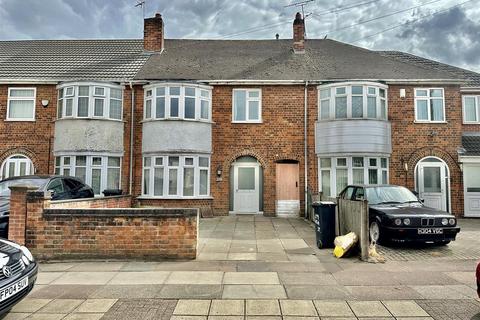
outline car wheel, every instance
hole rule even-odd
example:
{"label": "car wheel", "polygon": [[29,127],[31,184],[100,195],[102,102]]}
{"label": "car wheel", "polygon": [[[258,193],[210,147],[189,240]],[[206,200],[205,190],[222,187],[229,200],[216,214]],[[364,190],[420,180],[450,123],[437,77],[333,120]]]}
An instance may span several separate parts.
{"label": "car wheel", "polygon": [[370,238],[372,242],[379,243],[381,240],[381,231],[379,223],[376,221],[375,221],[370,224],[369,234],[370,232]]}

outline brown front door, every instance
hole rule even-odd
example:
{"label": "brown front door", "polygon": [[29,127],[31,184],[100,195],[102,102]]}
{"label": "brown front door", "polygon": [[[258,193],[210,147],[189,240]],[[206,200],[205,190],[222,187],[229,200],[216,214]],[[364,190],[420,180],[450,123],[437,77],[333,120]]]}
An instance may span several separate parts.
{"label": "brown front door", "polygon": [[298,216],[300,208],[299,181],[299,167],[298,163],[276,163],[276,212],[278,216]]}

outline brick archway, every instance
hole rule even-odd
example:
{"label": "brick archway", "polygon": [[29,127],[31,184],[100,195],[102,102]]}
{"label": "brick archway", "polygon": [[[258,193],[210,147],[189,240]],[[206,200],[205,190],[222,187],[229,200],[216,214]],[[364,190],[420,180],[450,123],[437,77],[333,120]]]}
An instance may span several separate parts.
{"label": "brick archway", "polygon": [[455,168],[459,168],[459,165],[455,158],[448,152],[440,148],[432,147],[423,147],[416,150],[409,155],[408,158],[404,159],[408,165],[408,170],[410,174],[414,175],[415,166],[417,165],[419,161],[429,156],[433,157],[437,157],[443,160],[451,170]]}
{"label": "brick archway", "polygon": [[268,165],[264,158],[258,153],[256,151],[250,150],[247,149],[233,154],[228,157],[224,162],[223,169],[224,172],[229,169],[233,162],[237,159],[244,156],[250,156],[256,158],[264,170],[268,168]]}
{"label": "brick archway", "polygon": [[20,155],[29,158],[33,165],[34,169],[34,170],[39,167],[38,159],[37,158],[34,152],[27,148],[14,148],[6,151],[0,155],[0,169],[3,168],[3,165],[6,160],[10,157],[16,155]]}

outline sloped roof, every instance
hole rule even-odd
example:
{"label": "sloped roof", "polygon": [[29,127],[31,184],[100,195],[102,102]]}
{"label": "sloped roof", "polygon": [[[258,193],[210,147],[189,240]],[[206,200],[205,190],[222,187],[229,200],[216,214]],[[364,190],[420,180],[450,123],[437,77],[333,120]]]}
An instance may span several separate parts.
{"label": "sloped roof", "polygon": [[480,135],[479,131],[474,133],[464,133],[462,137],[462,145],[465,150],[465,156],[480,156]]}
{"label": "sloped roof", "polygon": [[166,39],[165,48],[161,54],[152,55],[136,76],[136,79],[153,80],[302,80],[333,80],[356,79],[374,80],[401,79],[461,79],[460,76],[444,70],[439,70],[382,55],[378,52],[365,49],[329,39],[310,39],[306,41],[306,49],[305,54],[295,54],[292,49],[292,40],[200,40]]}
{"label": "sloped roof", "polygon": [[444,71],[452,73],[467,80],[464,86],[467,87],[480,87],[480,73],[475,72],[461,68],[439,62],[421,57],[411,54],[399,51],[378,51],[381,55],[399,60],[405,62],[417,65],[436,70]]}
{"label": "sloped roof", "polygon": [[124,79],[132,79],[145,62],[149,56],[143,52],[143,40],[115,40],[37,40],[15,41],[0,41],[0,80],[50,80],[54,81],[75,80],[91,80],[120,81]]}

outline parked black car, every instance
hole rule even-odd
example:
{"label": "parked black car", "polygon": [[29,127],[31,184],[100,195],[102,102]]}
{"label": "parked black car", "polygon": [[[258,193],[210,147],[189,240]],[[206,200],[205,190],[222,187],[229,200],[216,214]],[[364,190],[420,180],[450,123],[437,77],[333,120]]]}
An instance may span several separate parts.
{"label": "parked black car", "polygon": [[0,317],[9,311],[12,307],[23,299],[33,288],[37,277],[38,267],[30,251],[25,247],[4,239],[0,239]]}
{"label": "parked black car", "polygon": [[52,200],[60,200],[86,198],[94,197],[94,190],[77,178],[68,176],[35,175],[29,176],[13,177],[0,181],[0,237],[8,238],[8,224],[10,205],[10,191],[9,187],[15,185],[29,185],[38,187],[38,191],[52,191]]}
{"label": "parked black car", "polygon": [[368,200],[369,206],[369,214],[370,236],[373,241],[380,242],[431,242],[439,244],[447,244],[451,241],[455,240],[456,236],[460,229],[457,225],[456,218],[450,213],[427,207],[423,205],[422,201],[409,190],[403,187],[394,185],[349,185],[340,194],[341,198],[352,200]]}

